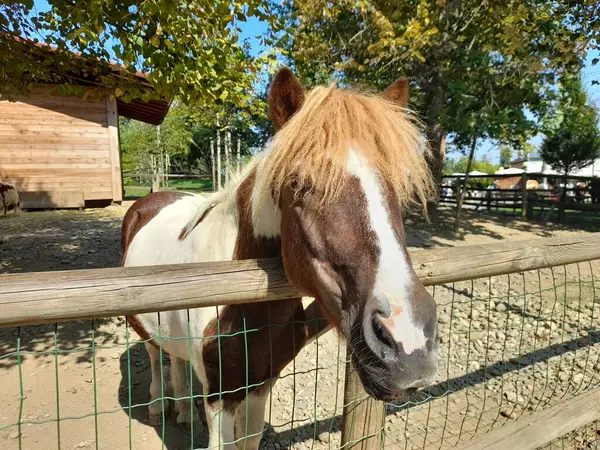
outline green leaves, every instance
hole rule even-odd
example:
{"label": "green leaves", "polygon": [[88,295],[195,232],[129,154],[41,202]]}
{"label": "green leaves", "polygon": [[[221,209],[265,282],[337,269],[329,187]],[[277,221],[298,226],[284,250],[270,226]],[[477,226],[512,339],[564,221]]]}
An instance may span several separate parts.
{"label": "green leaves", "polygon": [[411,81],[411,104],[430,126],[438,124],[453,137],[453,144],[459,148],[469,144],[474,136],[488,138],[519,147],[538,131],[538,124],[524,114],[525,108],[538,119],[545,114],[552,100],[552,84],[556,75],[566,70],[575,71],[580,67],[582,56],[600,34],[600,3],[593,0],[577,2],[531,1],[521,0],[482,2],[478,0],[448,1],[407,1],[343,0],[335,3],[335,9],[323,14],[330,2],[323,0],[298,0],[277,9],[284,27],[293,28],[293,37],[282,40],[301,79],[309,85],[331,81],[334,77],[348,83],[364,84],[382,89],[399,76],[407,76]]}
{"label": "green leaves", "polygon": [[[131,71],[140,70],[153,73],[151,79],[156,91],[151,94],[154,98],[179,96],[185,102],[210,103],[216,99],[242,105],[247,101],[243,93],[249,91],[254,80],[254,62],[248,55],[232,21],[243,22],[250,16],[273,22],[275,18],[269,13],[269,0],[220,0],[212,3],[199,0],[176,2],[169,0],[147,0],[143,2],[114,2],[109,5],[104,1],[72,0],[49,0],[50,11],[38,14],[32,10],[33,2],[29,1],[7,6],[0,4],[0,32],[7,31],[12,35],[0,35],[0,46],[14,51],[0,55],[1,66],[4,70],[0,84],[0,95],[26,91],[33,82],[56,80],[75,84],[77,80],[70,71],[77,66],[78,58],[67,52],[61,53],[38,52],[34,55],[14,46],[13,36],[22,35],[32,36],[47,35],[47,43],[57,44],[61,49],[74,49],[93,61],[97,58],[105,61],[114,60],[115,56]],[[104,78],[103,82],[120,89],[119,94],[125,98],[139,97],[144,89],[125,78],[119,82]]]}

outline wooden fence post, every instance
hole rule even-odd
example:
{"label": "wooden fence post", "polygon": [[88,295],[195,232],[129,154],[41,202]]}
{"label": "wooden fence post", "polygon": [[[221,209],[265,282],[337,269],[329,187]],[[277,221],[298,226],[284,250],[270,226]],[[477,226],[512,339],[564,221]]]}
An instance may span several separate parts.
{"label": "wooden fence post", "polygon": [[534,195],[533,192],[529,193],[528,191],[528,197],[526,207],[527,208],[526,212],[526,216],[527,220],[533,220],[534,205],[535,201]]}
{"label": "wooden fence post", "polygon": [[[365,391],[360,380],[360,378],[352,363],[346,365],[346,370],[344,392],[344,403],[341,448],[345,449],[370,450],[381,449],[383,436],[382,436],[385,414],[385,407],[384,403],[376,400],[369,396]],[[351,354],[351,350],[348,347],[347,354]]]}
{"label": "wooden fence post", "polygon": [[522,178],[521,194],[522,198],[522,202],[521,209],[522,207],[521,216],[523,218],[525,218],[527,214],[527,184],[528,178],[526,173],[523,173]]}

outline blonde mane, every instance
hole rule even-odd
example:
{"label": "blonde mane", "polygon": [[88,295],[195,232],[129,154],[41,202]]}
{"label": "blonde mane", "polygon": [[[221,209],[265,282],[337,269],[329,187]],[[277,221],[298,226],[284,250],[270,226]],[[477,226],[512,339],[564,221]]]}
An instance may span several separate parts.
{"label": "blonde mane", "polygon": [[277,204],[285,186],[296,186],[295,195],[297,199],[318,192],[317,207],[324,208],[331,204],[341,192],[349,176],[346,169],[350,150],[359,151],[385,185],[403,206],[413,202],[425,205],[434,190],[432,178],[427,164],[428,148],[424,145],[416,121],[407,110],[383,98],[369,94],[330,86],[316,88],[309,92],[301,108],[273,138],[267,150],[254,157],[239,175],[230,180],[224,189],[211,195],[191,219],[182,233],[182,240],[190,233],[208,210],[216,205],[227,203],[234,210],[236,206],[235,194],[240,182],[256,170],[261,172],[253,194],[257,202],[249,201],[254,220],[258,220],[258,211],[272,198]]}
{"label": "blonde mane", "polygon": [[360,152],[367,162],[375,171],[385,187],[389,187],[403,206],[413,202],[425,204],[433,192],[433,183],[426,159],[429,150],[423,145],[422,136],[414,119],[401,106],[374,95],[330,86],[316,88],[309,92],[301,108],[274,137],[269,155],[264,160],[264,176],[260,198],[273,194],[276,204],[285,186],[296,186],[295,193],[297,197],[319,192],[318,203],[319,207],[326,207],[333,202],[343,189],[348,177],[346,169],[350,149]]}

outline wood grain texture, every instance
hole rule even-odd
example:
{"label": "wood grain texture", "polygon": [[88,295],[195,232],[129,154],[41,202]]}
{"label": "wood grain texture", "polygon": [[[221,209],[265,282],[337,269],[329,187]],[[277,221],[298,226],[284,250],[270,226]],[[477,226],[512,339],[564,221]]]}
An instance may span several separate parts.
{"label": "wood grain texture", "polygon": [[597,420],[600,418],[600,387],[559,403],[547,409],[529,415],[523,416],[516,421],[505,425],[487,434],[481,439],[458,448],[462,450],[504,450],[508,449],[533,450],[542,446],[557,438]]}
{"label": "wood grain texture", "polygon": [[[280,260],[275,259],[184,264],[167,266],[137,267],[0,275],[0,326],[10,326],[133,314],[147,312],[270,300],[297,297],[301,294],[287,282]],[[413,265],[426,286],[480,277],[512,273],[600,258],[600,233],[588,233],[577,237],[508,242],[486,246],[468,246],[412,252]]]}
{"label": "wood grain texture", "polygon": [[600,233],[582,233],[578,236],[562,237],[471,246],[466,246],[411,252],[411,260],[417,274],[426,285],[436,285],[445,283],[486,277],[549,267],[596,259],[600,258]]}
{"label": "wood grain texture", "polygon": [[78,144],[76,150],[73,149],[73,145],[68,143],[55,144],[51,143],[38,143],[34,144],[30,143],[6,143],[0,140],[0,148],[4,154],[7,152],[21,153],[19,152],[39,152],[43,151],[44,154],[56,154],[69,153],[68,157],[82,153],[92,153],[96,156],[100,154],[108,156],[108,142],[100,144]]}
{"label": "wood grain texture", "polygon": [[261,301],[297,297],[299,293],[287,282],[280,260],[248,260],[202,264],[120,268],[0,275],[0,326],[12,326],[22,323],[45,323],[57,321],[115,315],[122,315],[159,310],[171,310],[211,305]]}
{"label": "wood grain texture", "polygon": [[[98,90],[86,89],[94,97],[69,96],[50,94],[48,87],[42,87],[27,98],[19,98],[17,102],[0,101],[0,178],[17,186],[20,191],[33,193],[31,206],[39,204],[53,204],[57,207],[72,207],[80,203],[80,196],[76,193],[83,191],[84,198],[97,197],[98,193],[111,191],[105,200],[112,200],[112,174],[113,166],[110,151],[109,132],[105,94]],[[69,193],[61,195],[66,189]]]}
{"label": "wood grain texture", "polygon": [[8,111],[5,109],[0,123],[20,123],[51,124],[54,122],[62,124],[76,125],[83,124],[90,126],[93,124],[103,127],[107,126],[105,110],[100,113],[90,112],[82,118],[72,116],[65,112],[53,111],[51,118],[46,114],[38,110],[39,111],[24,114],[12,109]]}
{"label": "wood grain texture", "polygon": [[52,165],[56,165],[56,168],[72,168],[71,164],[94,165],[101,167],[109,166],[110,162],[109,158],[93,158],[75,157],[75,155],[66,155],[62,157],[53,157],[49,155],[33,157],[33,155],[27,156],[18,156],[13,153],[7,154],[3,152],[3,157],[8,158],[10,157],[10,164],[3,164],[3,167],[7,167],[18,166],[22,164]]}
{"label": "wood grain texture", "polygon": [[112,95],[106,95],[106,107],[108,127],[109,152],[111,163],[112,195],[113,202],[121,202],[123,199],[123,183],[122,176],[121,157],[119,137],[119,130],[117,106],[116,98]]}
{"label": "wood grain texture", "polygon": [[106,127],[106,119],[103,115],[94,117],[98,119],[97,121],[85,120],[67,117],[55,117],[49,120],[47,116],[37,114],[24,116],[21,114],[11,114],[7,114],[0,119],[0,127],[8,126],[13,127],[33,126],[36,127],[50,126],[65,127],[71,127],[81,125],[89,129],[96,129]]}
{"label": "wood grain texture", "polygon": [[375,400],[366,393],[361,382],[359,375],[355,370],[353,364],[346,365],[344,392],[344,405],[341,443],[341,447],[345,449],[368,450],[375,450],[381,448],[382,436],[385,414],[385,406],[383,402]]}

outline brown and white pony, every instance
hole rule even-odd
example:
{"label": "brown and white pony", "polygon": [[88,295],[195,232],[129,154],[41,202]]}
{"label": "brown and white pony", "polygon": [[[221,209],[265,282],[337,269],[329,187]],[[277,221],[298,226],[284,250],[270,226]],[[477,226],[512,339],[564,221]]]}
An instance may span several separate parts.
{"label": "brown and white pony", "polygon": [[[435,303],[413,271],[405,245],[402,207],[413,200],[425,201],[431,190],[431,180],[420,144],[421,135],[405,109],[408,96],[408,83],[402,79],[390,85],[381,97],[332,87],[318,87],[306,93],[289,69],[281,69],[272,81],[269,94],[269,115],[278,130],[268,148],[253,160],[238,181],[207,199],[183,193],[163,192],[152,194],[137,201],[126,214],[122,229],[123,266],[133,266],[274,257],[281,257],[290,282],[304,295],[316,298],[329,321],[349,340],[354,364],[367,391],[376,398],[389,401],[403,398],[406,393],[431,383],[437,374],[438,329]],[[179,425],[188,426],[192,415],[184,360],[189,360],[203,384],[210,447],[258,448],[264,425],[265,404],[272,382],[308,341],[305,311],[299,298],[280,301],[140,315],[128,318],[131,325],[148,343],[152,372],[150,422],[157,425],[161,420],[161,377],[158,344],[172,358],[171,370],[175,397],[189,399],[177,401]]]}

